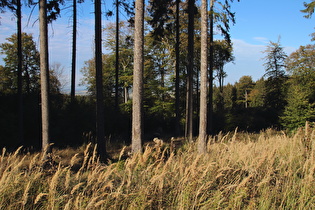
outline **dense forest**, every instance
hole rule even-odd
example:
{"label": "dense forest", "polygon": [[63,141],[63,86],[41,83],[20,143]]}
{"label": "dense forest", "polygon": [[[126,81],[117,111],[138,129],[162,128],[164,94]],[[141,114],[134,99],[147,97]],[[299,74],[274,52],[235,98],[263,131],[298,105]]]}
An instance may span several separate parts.
{"label": "dense forest", "polygon": [[[146,6],[143,1],[129,2],[125,0],[114,2],[117,10],[103,12],[107,15],[116,15],[116,21],[108,24],[102,29],[100,22],[102,18],[101,1],[95,0],[95,58],[86,61],[81,71],[85,78],[80,82],[88,88],[88,95],[75,95],[75,51],[77,29],[73,23],[73,44],[71,94],[61,93],[61,84],[58,65],[50,65],[45,53],[48,48],[47,26],[59,17],[60,8],[67,7],[69,3],[61,0],[40,0],[40,10],[44,10],[41,21],[41,45],[39,51],[31,34],[23,33],[21,28],[0,45],[0,53],[5,55],[4,65],[0,67],[0,147],[15,148],[21,145],[30,148],[39,149],[50,143],[60,147],[81,145],[90,142],[98,143],[104,151],[108,144],[117,145],[127,145],[137,143],[133,148],[134,152],[138,151],[137,146],[156,137],[167,140],[173,137],[185,137],[191,141],[201,134],[212,135],[237,129],[241,131],[256,132],[272,127],[278,129],[291,131],[305,125],[305,121],[315,121],[315,45],[311,44],[301,47],[290,55],[285,53],[280,40],[269,42],[264,51],[264,59],[265,75],[260,79],[254,82],[251,76],[244,75],[234,84],[224,84],[226,73],[223,68],[226,64],[234,61],[233,50],[229,29],[235,22],[235,15],[230,6],[234,0],[216,1],[210,0],[210,10],[208,11],[207,1],[197,2],[193,0],[150,0]],[[0,3],[0,10],[16,14],[18,26],[21,15],[21,2],[6,0]],[[314,10],[314,2],[304,5],[306,15],[309,19]],[[83,2],[74,0],[70,6],[73,10],[73,19],[76,24],[76,4]],[[119,10],[124,10],[129,20],[119,20]],[[108,50],[102,54],[102,46]],[[215,34],[222,39],[213,39]]]}

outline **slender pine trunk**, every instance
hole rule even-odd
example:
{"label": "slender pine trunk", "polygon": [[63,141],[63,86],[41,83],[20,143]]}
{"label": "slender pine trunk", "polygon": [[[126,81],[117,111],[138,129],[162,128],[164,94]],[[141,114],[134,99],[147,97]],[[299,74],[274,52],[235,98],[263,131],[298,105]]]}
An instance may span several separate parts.
{"label": "slender pine trunk", "polygon": [[119,93],[118,95],[119,87],[119,0],[116,0],[116,54],[115,71],[115,108],[117,112],[119,109]]}
{"label": "slender pine trunk", "polygon": [[213,65],[214,61],[213,50],[214,45],[213,42],[213,37],[214,17],[213,12],[214,0],[211,0],[210,3],[210,27],[210,39],[209,48],[210,46],[209,55],[209,97],[208,114],[209,118],[208,119],[208,126],[209,134],[213,134]]}
{"label": "slender pine trunk", "polygon": [[48,153],[50,152],[49,143],[50,145],[50,127],[49,122],[50,124],[49,105],[49,66],[48,39],[47,16],[47,11],[46,0],[39,0],[39,10],[40,44],[40,66],[41,94],[42,128],[42,151]]}
{"label": "slender pine trunk", "polygon": [[19,143],[18,147],[19,146],[24,144],[24,122],[23,124],[24,119],[23,100],[23,94],[22,71],[23,62],[22,49],[22,25],[21,20],[22,22],[21,9],[21,0],[17,0],[17,8],[16,12],[17,20],[17,42],[18,50],[17,48],[18,66],[18,110],[19,120],[18,125]]}
{"label": "slender pine trunk", "polygon": [[102,161],[106,161],[107,157],[108,157],[106,151],[104,124],[104,111],[103,90],[103,86],[102,63],[102,21],[101,14],[102,16],[101,9],[101,0],[95,0],[94,4],[95,8],[95,57],[96,79],[96,132],[98,148],[98,153]]}
{"label": "slender pine trunk", "polygon": [[200,81],[200,112],[199,133],[198,144],[197,148],[199,153],[206,153],[206,149],[207,129],[207,93],[208,71],[208,23],[207,4],[207,0],[202,0],[201,5],[201,58]]}
{"label": "slender pine trunk", "polygon": [[179,31],[180,27],[179,22],[179,13],[180,7],[179,9],[180,0],[176,0],[176,38],[175,51],[176,55],[175,72],[175,107],[176,123],[175,121],[176,136],[180,136],[180,109],[179,111],[180,105],[180,94],[179,90],[180,88],[179,86],[180,78],[179,68],[180,56],[179,52],[180,52],[179,46],[180,42],[180,36]]}
{"label": "slender pine trunk", "polygon": [[186,117],[186,138],[190,141],[194,140],[193,139],[193,80],[194,60],[194,14],[195,0],[188,0],[188,55],[187,82],[187,91],[188,91],[186,103],[187,114]]}
{"label": "slender pine trunk", "polygon": [[144,0],[136,0],[135,7],[135,20],[134,53],[134,62],[133,85],[133,94],[132,123],[132,153],[136,153],[141,152],[142,148],[143,129],[142,114],[143,110],[142,106],[143,94],[143,78],[144,58],[143,54],[144,44]]}
{"label": "slender pine trunk", "polygon": [[73,28],[72,45],[72,60],[71,77],[71,102],[73,103],[75,99],[75,89],[76,71],[76,50],[77,32],[77,0],[73,0]]}

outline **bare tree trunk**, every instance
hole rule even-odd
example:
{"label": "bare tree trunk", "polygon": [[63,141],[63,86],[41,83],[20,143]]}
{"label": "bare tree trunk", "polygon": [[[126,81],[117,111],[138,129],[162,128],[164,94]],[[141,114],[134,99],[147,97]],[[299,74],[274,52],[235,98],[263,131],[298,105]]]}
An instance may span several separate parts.
{"label": "bare tree trunk", "polygon": [[136,153],[141,152],[142,147],[143,129],[142,114],[143,82],[143,77],[144,59],[143,55],[144,41],[144,0],[136,0],[135,7],[135,20],[134,53],[134,62],[133,85],[133,98],[132,121],[132,153]]}
{"label": "bare tree trunk", "polygon": [[129,98],[128,93],[128,89],[125,85],[124,90],[124,103],[127,103]]}
{"label": "bare tree trunk", "polygon": [[180,40],[179,27],[180,29],[179,20],[179,13],[180,7],[179,9],[180,0],[176,0],[176,38],[175,51],[176,55],[175,74],[175,105],[176,123],[175,121],[176,136],[180,136],[180,109],[179,111],[180,106],[180,102],[179,97],[180,97],[179,88],[180,76],[179,71],[179,65],[180,53],[179,55],[180,50],[179,48]]}
{"label": "bare tree trunk", "polygon": [[101,14],[102,16],[101,9],[101,0],[95,0],[94,4],[95,8],[95,57],[96,79],[96,132],[98,148],[98,153],[102,161],[106,161],[107,157],[105,140],[104,123],[104,107],[103,96],[102,63],[102,21]]}
{"label": "bare tree trunk", "polygon": [[207,73],[208,67],[208,25],[207,4],[207,0],[202,0],[201,5],[201,58],[200,81],[200,114],[199,133],[198,144],[197,148],[199,153],[206,153],[206,149],[207,129],[207,93],[208,71]]}
{"label": "bare tree trunk", "polygon": [[186,102],[185,117],[185,138],[189,139],[188,138],[189,132],[189,118],[188,120],[189,112],[189,105],[188,101],[189,97],[189,84],[188,71],[187,69],[186,84]]}
{"label": "bare tree trunk", "polygon": [[[124,103],[127,103],[129,99],[129,96],[127,83],[126,81],[124,84]],[[123,72],[127,71],[126,70],[126,66],[124,65],[121,67],[123,68]]]}
{"label": "bare tree trunk", "polygon": [[75,97],[75,88],[76,70],[76,49],[77,31],[77,0],[73,0],[73,29],[72,46],[72,62],[71,79],[71,101],[73,104]]}
{"label": "bare tree trunk", "polygon": [[[164,103],[165,100],[165,94],[164,90],[165,84],[165,71],[164,67],[162,67],[160,68],[161,80],[161,87],[163,91],[162,92],[161,98]],[[161,65],[164,66],[164,64]]]}
{"label": "bare tree trunk", "polygon": [[115,71],[115,108],[117,112],[118,110],[119,103],[118,100],[118,91],[119,83],[118,83],[119,78],[118,74],[119,76],[119,0],[116,0],[116,54]]}
{"label": "bare tree trunk", "polygon": [[209,113],[208,125],[209,133],[212,134],[213,134],[213,65],[214,61],[213,50],[214,45],[213,44],[213,22],[214,22],[213,18],[214,18],[213,14],[213,10],[214,0],[211,0],[210,3],[210,39],[209,64],[209,98],[208,115]]}
{"label": "bare tree trunk", "polygon": [[17,58],[18,56],[18,106],[19,120],[18,124],[19,142],[19,146],[24,144],[24,126],[23,122],[24,120],[23,101],[23,93],[22,86],[23,88],[22,79],[22,68],[23,64],[22,49],[22,34],[21,19],[22,21],[21,12],[21,1],[17,0],[17,8],[16,12],[17,20],[17,39],[18,50],[17,48],[18,53]]}
{"label": "bare tree trunk", "polygon": [[187,129],[185,133],[189,141],[193,141],[193,79],[194,59],[194,12],[195,0],[188,0],[188,52],[188,60],[187,77],[187,81],[188,93],[186,102],[186,106],[187,112],[186,119]]}
{"label": "bare tree trunk", "polygon": [[41,76],[40,74],[41,84],[41,99],[42,121],[42,151],[49,153],[50,151],[49,147],[50,141],[50,128],[49,124],[50,120],[49,109],[49,72],[48,39],[47,16],[47,11],[46,0],[39,0],[39,10],[40,44],[40,68]]}

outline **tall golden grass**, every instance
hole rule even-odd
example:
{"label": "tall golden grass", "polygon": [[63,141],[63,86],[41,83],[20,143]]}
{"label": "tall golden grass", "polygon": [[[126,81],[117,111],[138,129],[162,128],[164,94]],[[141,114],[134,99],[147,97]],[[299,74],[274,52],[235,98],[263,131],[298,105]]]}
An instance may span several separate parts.
{"label": "tall golden grass", "polygon": [[[221,134],[209,139],[207,155],[200,155],[196,152],[194,144],[190,143],[185,144],[175,153],[169,153],[167,149],[161,150],[148,146],[143,153],[134,155],[124,160],[120,158],[116,161],[106,165],[99,162],[96,155],[96,150],[91,145],[87,145],[84,151],[77,150],[77,154],[70,150],[54,151],[52,156],[53,164],[43,166],[44,158],[39,154],[33,154],[21,155],[19,150],[13,153],[7,153],[4,148],[0,157],[0,209],[315,209],[315,129],[308,124],[304,127],[290,135],[272,130],[268,130],[256,135],[236,132],[225,135]],[[71,154],[72,158],[63,158],[67,153]]]}

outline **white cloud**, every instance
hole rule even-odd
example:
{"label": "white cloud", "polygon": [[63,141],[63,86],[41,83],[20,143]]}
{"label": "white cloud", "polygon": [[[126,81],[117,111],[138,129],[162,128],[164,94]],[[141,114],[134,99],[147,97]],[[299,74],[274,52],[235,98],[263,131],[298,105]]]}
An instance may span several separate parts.
{"label": "white cloud", "polygon": [[269,42],[269,40],[265,37],[254,37],[253,40],[255,40],[264,44],[268,44]]}
{"label": "white cloud", "polygon": [[232,39],[235,59],[234,64],[230,63],[225,66],[225,70],[227,73],[226,83],[227,82],[234,84],[237,80],[238,81],[241,76],[247,75],[252,76],[253,80],[257,80],[264,74],[263,63],[262,58],[264,57],[262,52],[266,46],[262,45],[256,45],[250,44],[243,40],[237,39]]}
{"label": "white cloud", "polygon": [[255,61],[256,60],[261,57],[262,51],[264,50],[265,46],[266,45],[256,45],[245,42],[247,41],[236,39],[232,39],[233,45],[234,55],[241,59],[244,59],[251,58],[255,57]]}

